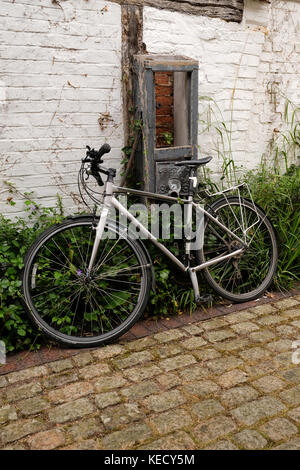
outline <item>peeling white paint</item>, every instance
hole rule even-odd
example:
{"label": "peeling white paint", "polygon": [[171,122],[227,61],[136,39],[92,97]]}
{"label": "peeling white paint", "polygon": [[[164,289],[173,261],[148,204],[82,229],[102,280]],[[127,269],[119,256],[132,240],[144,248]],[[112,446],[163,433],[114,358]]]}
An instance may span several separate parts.
{"label": "peeling white paint", "polygon": [[4,106],[6,101],[6,85],[4,81],[0,80],[0,106]]}
{"label": "peeling white paint", "polygon": [[[61,194],[70,212],[76,204],[70,194],[77,193],[76,178],[78,169],[87,144],[98,147],[106,140],[112,145],[112,152],[105,162],[120,171],[121,149],[124,145],[121,85],[121,46],[122,42],[121,7],[116,3],[100,0],[60,0],[56,3],[46,0],[17,0],[13,2],[0,0],[1,79],[0,84],[0,161],[1,181],[5,179],[14,183],[22,191],[33,190],[37,199],[44,204],[54,205],[57,191]],[[236,161],[248,169],[256,166],[267,148],[275,128],[281,127],[284,99],[275,99],[273,91],[277,85],[293,102],[300,103],[299,71],[300,63],[300,0],[262,2],[257,0],[245,0],[245,12],[241,25],[212,18],[189,15],[148,7],[144,8],[144,41],[149,53],[178,54],[188,56],[199,60],[199,96],[209,96],[215,100],[226,123],[231,123],[232,154]],[[204,135],[199,132],[200,151],[215,155],[210,167],[216,175],[220,173],[222,161],[216,157],[216,135]],[[21,198],[13,208],[5,203],[5,187],[0,188],[1,197],[0,211],[21,213],[23,207]],[[102,120],[103,116],[109,116],[108,122]]]}
{"label": "peeling white paint", "polygon": [[[246,0],[243,21],[239,24],[206,17],[188,15],[177,12],[170,12],[148,7],[144,9],[144,41],[149,53],[184,55],[199,60],[199,95],[209,97],[215,101],[214,109],[215,115],[210,115],[211,119],[226,123],[231,134],[224,133],[224,141],[231,139],[231,153],[228,144],[221,148],[218,131],[212,132],[213,125],[207,133],[201,133],[204,126],[200,123],[198,140],[201,153],[214,155],[213,159],[209,166],[215,175],[220,175],[222,163],[221,153],[234,158],[235,162],[247,169],[255,168],[261,160],[263,154],[267,153],[275,128],[282,129],[285,96],[299,106],[300,100],[299,74],[300,70],[300,33],[299,29],[300,9],[300,2],[290,0],[283,2],[273,0],[269,3],[256,0]],[[199,104],[199,113],[204,113],[210,102],[200,99]],[[201,114],[201,119],[206,119],[208,114]]]}
{"label": "peeling white paint", "polygon": [[[57,192],[63,197],[64,204],[71,212],[76,207],[77,175],[86,145],[98,148],[106,141],[110,143],[112,151],[105,159],[107,164],[120,170],[122,155],[121,150],[124,145],[121,85],[121,8],[118,4],[101,0],[59,0],[55,3],[50,0],[18,0],[11,2],[0,0],[0,68],[1,72],[0,93],[0,191],[1,195],[0,213],[22,213],[24,205],[21,197],[13,196],[17,204],[13,206],[6,205],[6,199],[9,195],[2,180],[9,180],[22,192],[33,191],[36,199],[45,206],[55,204]],[[112,120],[100,128],[98,120],[101,113],[108,113]]]}

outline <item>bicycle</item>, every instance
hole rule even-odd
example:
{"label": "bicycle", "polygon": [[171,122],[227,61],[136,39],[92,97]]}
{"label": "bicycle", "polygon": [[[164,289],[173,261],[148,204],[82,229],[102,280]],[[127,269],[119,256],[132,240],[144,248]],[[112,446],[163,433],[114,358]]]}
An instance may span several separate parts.
{"label": "bicycle", "polygon": [[[211,157],[194,160],[179,161],[175,164],[189,170],[189,188],[187,197],[182,199],[177,196],[162,194],[115,186],[116,169],[102,167],[103,155],[110,151],[110,145],[104,144],[99,151],[88,148],[79,172],[79,181],[94,201],[98,200],[94,194],[88,192],[87,179],[91,174],[99,186],[105,185],[100,215],[78,215],[70,217],[59,224],[52,226],[39,236],[30,248],[25,258],[22,279],[23,298],[30,318],[49,338],[70,347],[95,347],[115,340],[129,330],[142,315],[148,302],[154,275],[151,258],[142,240],[133,237],[126,226],[109,219],[109,211],[114,208],[128,220],[184,273],[188,274],[193,288],[196,302],[201,300],[196,272],[202,271],[207,282],[217,294],[233,302],[244,302],[255,299],[264,293],[271,284],[276,270],[278,251],[275,231],[271,222],[262,209],[253,202],[249,188],[244,183],[216,193],[205,192],[205,198],[210,202],[204,207],[195,200],[197,181],[197,168],[210,162]],[[193,211],[203,215],[202,240],[192,251],[189,235],[185,240],[185,255],[183,260],[178,258],[120,203],[116,196],[122,193],[143,197],[149,200],[160,200],[169,203],[179,203],[186,207],[188,228],[192,227]],[[249,199],[240,195],[244,189],[249,189]],[[101,173],[107,176],[106,183],[102,181]],[[235,191],[237,196],[231,195]]]}

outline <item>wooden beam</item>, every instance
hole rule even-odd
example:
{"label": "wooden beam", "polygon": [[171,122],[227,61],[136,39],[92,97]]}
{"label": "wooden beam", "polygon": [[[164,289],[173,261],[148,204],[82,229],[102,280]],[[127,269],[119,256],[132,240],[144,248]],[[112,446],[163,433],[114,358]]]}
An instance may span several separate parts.
{"label": "wooden beam", "polygon": [[132,132],[130,125],[134,116],[133,87],[134,87],[133,78],[133,58],[135,54],[144,52],[143,41],[143,10],[141,6],[133,5],[122,5],[122,76],[123,98],[124,133],[125,141],[127,143],[131,134],[132,136]]}
{"label": "wooden beam", "polygon": [[145,6],[149,6],[161,9],[166,9],[179,12],[201,16],[206,16],[223,19],[223,20],[228,21],[241,22],[243,14],[244,4],[244,0],[207,0],[203,1],[199,0],[109,0],[111,1],[126,6],[137,6],[141,7]]}

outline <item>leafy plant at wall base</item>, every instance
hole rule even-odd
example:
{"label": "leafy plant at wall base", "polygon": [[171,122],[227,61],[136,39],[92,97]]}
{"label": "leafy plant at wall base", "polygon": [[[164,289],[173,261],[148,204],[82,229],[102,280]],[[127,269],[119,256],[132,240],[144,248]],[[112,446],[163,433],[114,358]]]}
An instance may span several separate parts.
{"label": "leafy plant at wall base", "polygon": [[[211,192],[217,192],[242,180],[248,183],[255,202],[264,209],[276,228],[279,238],[280,252],[275,287],[279,289],[287,289],[291,287],[294,281],[300,281],[300,201],[300,178],[299,174],[300,156],[300,108],[291,101],[277,86],[267,84],[266,92],[274,94],[283,102],[282,122],[274,131],[266,152],[262,155],[261,164],[257,170],[249,172],[240,178],[237,173],[244,174],[243,168],[238,168],[233,159],[231,138],[233,111],[231,115],[231,121],[226,123],[221,110],[217,103],[211,97],[203,96],[199,98],[203,111],[199,117],[200,130],[202,134],[209,133],[210,137],[214,137],[215,141],[213,146],[218,156],[222,158],[221,173],[218,180],[211,178],[209,170],[205,166],[202,170],[202,181]],[[274,104],[278,100],[272,98]],[[232,102],[232,112],[234,106]]]}
{"label": "leafy plant at wall base", "polygon": [[287,289],[292,287],[293,281],[300,281],[300,168],[294,165],[292,165],[285,174],[281,175],[278,171],[271,170],[263,166],[256,172],[250,172],[246,175],[246,179],[250,185],[254,200],[265,210],[272,221],[279,237],[279,259],[275,286],[280,289]]}
{"label": "leafy plant at wall base", "polygon": [[27,247],[33,239],[33,231],[29,229],[20,231],[18,225],[0,216],[0,271],[1,275],[0,284],[0,338],[5,341],[7,350],[22,349],[30,344],[33,339],[32,335],[36,335],[24,314],[21,298],[20,289],[21,284],[20,277],[20,272],[23,267],[23,259]]}
{"label": "leafy plant at wall base", "polygon": [[[38,332],[27,319],[21,300],[20,291],[20,273],[23,266],[23,257],[29,245],[33,242],[40,232],[63,218],[61,202],[54,208],[41,208],[28,196],[25,200],[26,217],[13,221],[0,216],[0,267],[1,271],[0,292],[0,337],[5,341],[8,351],[13,351],[37,347],[41,344],[42,339]],[[246,176],[246,180],[250,186],[254,199],[262,208],[266,210],[279,234],[280,240],[280,252],[278,272],[275,282],[275,286],[280,289],[290,288],[295,280],[300,280],[300,169],[295,166],[291,167],[286,174],[282,174],[262,165],[258,172],[249,172]],[[177,315],[183,312],[192,312],[195,308],[193,292],[188,278],[174,267],[153,245],[149,243],[148,248],[154,264],[156,283],[156,291],[151,293],[150,300],[147,307],[146,316],[153,318],[167,318],[172,315]],[[182,247],[176,248],[176,242],[172,239],[163,241],[167,247],[177,255],[181,253]],[[206,283],[199,277],[200,291],[204,293],[211,292]]]}
{"label": "leafy plant at wall base", "polygon": [[[57,208],[43,208],[34,202],[28,195],[25,195],[25,205],[27,217],[23,219],[19,218],[14,221],[4,217],[0,213],[0,339],[4,341],[8,352],[29,348],[30,346],[38,348],[40,343],[39,338],[40,334],[37,330],[27,318],[22,302],[20,289],[21,285],[20,276],[24,260],[24,256],[28,248],[33,242],[39,234],[49,226],[60,221],[63,218],[61,201],[58,199]],[[9,198],[9,204],[14,205],[13,199]]]}
{"label": "leafy plant at wall base", "polygon": [[[30,194],[23,194],[26,210],[25,217],[12,221],[0,215],[0,339],[4,340],[8,351],[13,351],[37,347],[41,344],[42,339],[37,331],[27,319],[21,300],[20,289],[20,273],[23,266],[23,257],[27,249],[40,232],[63,218],[63,207],[59,198],[56,208],[43,208],[33,201]],[[278,267],[275,283],[276,289],[288,289],[292,286],[294,281],[300,281],[300,168],[293,164],[283,175],[275,162],[269,166],[262,164],[258,170],[247,173],[243,179],[249,184],[254,200],[265,210],[272,221],[278,233],[280,250]],[[195,308],[193,293],[189,279],[176,269],[153,245],[149,244],[148,248],[154,264],[156,283],[156,291],[151,293],[150,300],[147,307],[146,315],[154,319],[179,314],[183,312],[192,312]],[[211,180],[208,172],[204,169],[202,190],[205,196],[204,188],[209,188],[212,192],[219,190],[219,184]],[[172,238],[163,242],[176,255],[180,254]],[[212,292],[199,275],[200,291],[204,293]],[[13,193],[21,194],[10,184],[10,193],[9,204],[14,205]],[[228,171],[228,180],[236,180],[236,175],[231,173],[233,169],[231,165],[225,165]],[[295,133],[296,145],[298,141],[297,133]]]}

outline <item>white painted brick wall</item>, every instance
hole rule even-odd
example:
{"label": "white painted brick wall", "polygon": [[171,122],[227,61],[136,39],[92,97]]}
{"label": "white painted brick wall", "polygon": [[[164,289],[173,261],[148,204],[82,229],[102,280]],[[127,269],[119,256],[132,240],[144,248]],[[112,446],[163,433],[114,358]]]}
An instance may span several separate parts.
{"label": "white painted brick wall", "polygon": [[[52,205],[58,192],[63,198],[65,204],[72,212],[75,202],[70,193],[77,194],[77,173],[87,144],[97,148],[107,141],[113,147],[110,156],[105,159],[114,167],[120,169],[121,149],[123,145],[123,124],[121,86],[121,7],[117,4],[100,0],[75,0],[61,1],[60,6],[48,0],[0,0],[0,155],[1,195],[0,212],[19,214],[23,207],[22,198],[14,198],[17,203],[14,207],[6,205],[7,193],[4,180],[12,182],[22,192],[34,190],[34,197],[45,205]],[[100,113],[110,113],[112,121],[101,130],[98,121]]]}
{"label": "white painted brick wall", "polygon": [[[69,194],[77,194],[76,177],[86,143],[98,148],[106,140],[112,145],[111,157],[107,159],[115,168],[120,168],[121,149],[123,145],[123,123],[121,89],[121,10],[118,4],[100,0],[60,0],[60,6],[48,0],[0,0],[0,149],[1,193],[0,212],[19,214],[22,210],[21,198],[13,208],[5,203],[8,195],[3,180],[11,181],[22,191],[33,190],[36,198],[46,205],[54,204],[56,193],[60,193],[71,212],[76,202]],[[299,105],[300,99],[299,74],[300,52],[300,2],[271,0],[271,3],[255,0],[245,0],[244,18],[242,24],[230,23],[217,19],[182,14],[148,7],[144,9],[144,41],[150,53],[182,54],[199,60],[199,95],[214,98],[219,109],[217,118],[223,121],[231,131],[232,154],[237,163],[248,169],[256,166],[267,149],[275,128],[281,128],[284,97],[278,97],[275,106],[267,90],[272,82],[277,82],[282,92]],[[199,142],[202,153],[210,153],[216,157],[210,165],[215,175],[220,174],[222,160],[216,156],[221,152],[217,131],[203,134],[199,125]],[[102,131],[98,123],[99,114],[110,112],[112,120]],[[200,100],[200,112],[207,108],[207,101]]]}
{"label": "white painted brick wall", "polygon": [[[232,130],[231,137],[232,155],[238,165],[243,165],[245,169],[255,168],[261,160],[262,155],[268,151],[268,146],[273,136],[274,128],[282,128],[282,114],[285,100],[284,96],[277,96],[278,103],[275,109],[266,85],[276,81],[282,93],[299,106],[300,98],[299,76],[300,54],[300,1],[271,1],[271,3],[255,0],[245,0],[245,9],[242,24],[229,23],[213,18],[193,16],[150,8],[144,8],[144,41],[149,53],[178,54],[186,55],[199,61],[199,96],[207,96],[215,100],[220,111],[216,112],[217,116],[211,115],[212,122],[217,119],[225,122],[228,128]],[[216,156],[209,166],[215,175],[220,174],[222,159],[217,155],[223,151],[218,134],[212,126],[209,132],[201,133],[203,125],[199,124],[199,139],[200,151]],[[200,112],[207,108],[207,101],[199,100]],[[230,147],[226,143],[225,151]]]}

